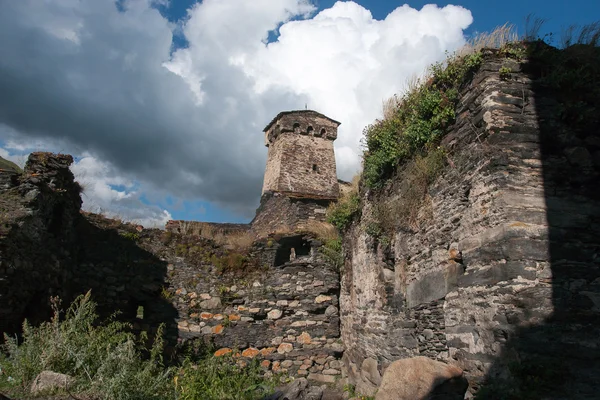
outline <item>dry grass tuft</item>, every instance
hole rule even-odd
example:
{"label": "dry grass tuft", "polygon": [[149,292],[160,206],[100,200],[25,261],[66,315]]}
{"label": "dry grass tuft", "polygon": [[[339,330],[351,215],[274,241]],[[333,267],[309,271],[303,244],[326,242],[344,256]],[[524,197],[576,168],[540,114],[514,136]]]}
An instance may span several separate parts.
{"label": "dry grass tuft", "polygon": [[593,46],[597,46],[600,45],[600,21],[592,23],[580,27],[576,25],[571,25],[566,29],[561,32],[561,48],[567,48],[576,44],[581,44]]}
{"label": "dry grass tuft", "polygon": [[239,251],[248,250],[257,238],[253,233],[247,230],[233,228],[226,225],[220,226],[216,224],[192,221],[180,221],[179,226],[180,232],[184,235],[198,236],[204,238],[212,240],[216,243],[228,249]]}
{"label": "dry grass tuft", "polygon": [[285,236],[302,233],[307,233],[315,235],[319,239],[325,241],[338,239],[339,235],[335,227],[329,223],[321,221],[309,220],[300,224],[293,229],[280,229],[273,232],[272,236]]}
{"label": "dry grass tuft", "polygon": [[479,51],[485,48],[491,48],[498,49],[509,43],[515,42],[519,40],[519,36],[517,32],[516,28],[513,24],[505,23],[504,25],[497,27],[492,31],[482,33],[470,40],[460,49],[456,52],[454,57],[462,57]]}
{"label": "dry grass tuft", "polygon": [[445,151],[441,148],[437,148],[424,156],[418,155],[409,162],[399,174],[397,182],[399,183],[396,189],[397,196],[377,204],[375,209],[377,222],[386,234],[391,235],[398,229],[413,230],[418,230],[422,221],[432,217],[431,202],[428,193],[428,188],[444,169],[446,157]]}
{"label": "dry grass tuft", "polygon": [[399,106],[401,102],[397,95],[395,95],[385,100],[382,101],[382,106],[383,116],[385,119],[392,118],[396,110]]}
{"label": "dry grass tuft", "polygon": [[[478,35],[470,40],[461,48],[447,58],[446,63],[478,52],[485,48],[493,48],[498,49],[510,43],[516,42],[520,39],[514,24],[505,23],[504,25],[497,27],[492,32],[485,32]],[[406,82],[402,91],[403,96],[395,95],[383,101],[382,108],[384,120],[391,119],[398,108],[402,106],[402,99],[404,95],[415,92],[421,87],[423,83],[428,81],[434,76],[430,67],[420,74],[414,74],[407,78]],[[539,24],[541,25],[544,21],[536,19],[533,25]],[[594,38],[594,34],[589,34],[590,38]]]}

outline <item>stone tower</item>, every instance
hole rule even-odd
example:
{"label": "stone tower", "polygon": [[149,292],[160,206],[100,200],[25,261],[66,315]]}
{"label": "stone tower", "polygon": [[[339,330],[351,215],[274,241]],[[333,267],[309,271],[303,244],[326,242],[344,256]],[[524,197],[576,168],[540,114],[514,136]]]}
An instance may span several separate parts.
{"label": "stone tower", "polygon": [[268,148],[268,156],[262,193],[277,193],[290,197],[335,200],[339,195],[339,187],[337,177],[333,142],[337,137],[337,129],[340,123],[320,113],[310,110],[282,111],[264,128],[265,144]]}

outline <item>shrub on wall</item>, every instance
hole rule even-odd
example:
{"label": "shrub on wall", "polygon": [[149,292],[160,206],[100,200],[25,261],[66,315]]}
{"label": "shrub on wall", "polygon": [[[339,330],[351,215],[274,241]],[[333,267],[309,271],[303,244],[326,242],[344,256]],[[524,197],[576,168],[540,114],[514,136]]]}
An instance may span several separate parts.
{"label": "shrub on wall", "polygon": [[361,179],[361,175],[358,175],[353,178],[351,188],[343,194],[337,202],[330,205],[327,211],[327,221],[341,231],[344,231],[350,224],[354,218],[360,214],[360,205],[359,184]]}
{"label": "shrub on wall", "polygon": [[421,221],[429,216],[423,206],[427,200],[428,188],[441,173],[446,165],[446,152],[443,147],[438,146],[429,150],[426,155],[418,155],[405,164],[398,173],[398,177],[396,190],[397,196],[385,201],[377,202],[375,210],[375,217],[377,221],[377,226],[381,231],[377,235],[367,229],[367,233],[374,237],[385,235],[392,235],[398,228],[406,230],[418,229]]}
{"label": "shrub on wall", "polygon": [[401,98],[395,109],[387,113],[388,117],[364,128],[364,141],[366,148],[364,154],[364,182],[370,188],[380,188],[384,182],[395,170],[397,165],[404,162],[440,139],[455,120],[455,109],[459,99],[459,89],[477,70],[483,61],[482,52],[478,51],[461,57],[457,56],[448,58],[446,62],[434,64],[430,69],[430,78],[422,84],[418,84]]}
{"label": "shrub on wall", "polygon": [[341,238],[326,240],[323,245],[319,249],[320,252],[329,264],[335,268],[336,270],[340,270],[343,264],[344,259],[343,256],[343,251],[342,242]]}

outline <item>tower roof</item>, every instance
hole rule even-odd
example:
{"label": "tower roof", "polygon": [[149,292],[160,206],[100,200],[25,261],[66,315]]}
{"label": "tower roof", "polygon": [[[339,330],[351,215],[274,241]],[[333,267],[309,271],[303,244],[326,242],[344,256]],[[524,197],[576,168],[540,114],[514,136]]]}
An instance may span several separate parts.
{"label": "tower roof", "polygon": [[295,114],[309,114],[315,116],[321,117],[327,119],[336,124],[339,126],[341,123],[320,113],[313,110],[292,110],[290,111],[284,111],[280,112],[277,116],[276,115],[263,130],[263,132],[265,132],[270,129],[273,124],[284,115]]}

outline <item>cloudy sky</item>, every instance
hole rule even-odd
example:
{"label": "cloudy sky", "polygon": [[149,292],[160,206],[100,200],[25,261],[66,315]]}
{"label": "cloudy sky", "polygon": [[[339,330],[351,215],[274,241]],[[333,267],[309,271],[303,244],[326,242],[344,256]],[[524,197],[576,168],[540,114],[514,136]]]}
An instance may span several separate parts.
{"label": "cloudy sky", "polygon": [[84,208],[148,225],[163,225],[169,218],[227,222],[249,221],[258,205],[266,157],[261,130],[279,111],[309,107],[342,122],[335,146],[339,177],[348,180],[360,169],[360,141],[363,127],[381,115],[382,100],[402,91],[408,78],[462,45],[468,37],[509,21],[521,26],[525,15],[533,12],[550,20],[545,29],[557,31],[571,23],[592,23],[591,16],[600,15],[600,6],[591,1],[573,1],[567,11],[561,2],[504,0],[492,8],[482,0],[433,5],[421,1],[405,4],[400,1],[205,0],[0,0],[0,155],[22,164],[30,151],[44,150],[74,154],[76,161],[72,169],[84,187]]}

